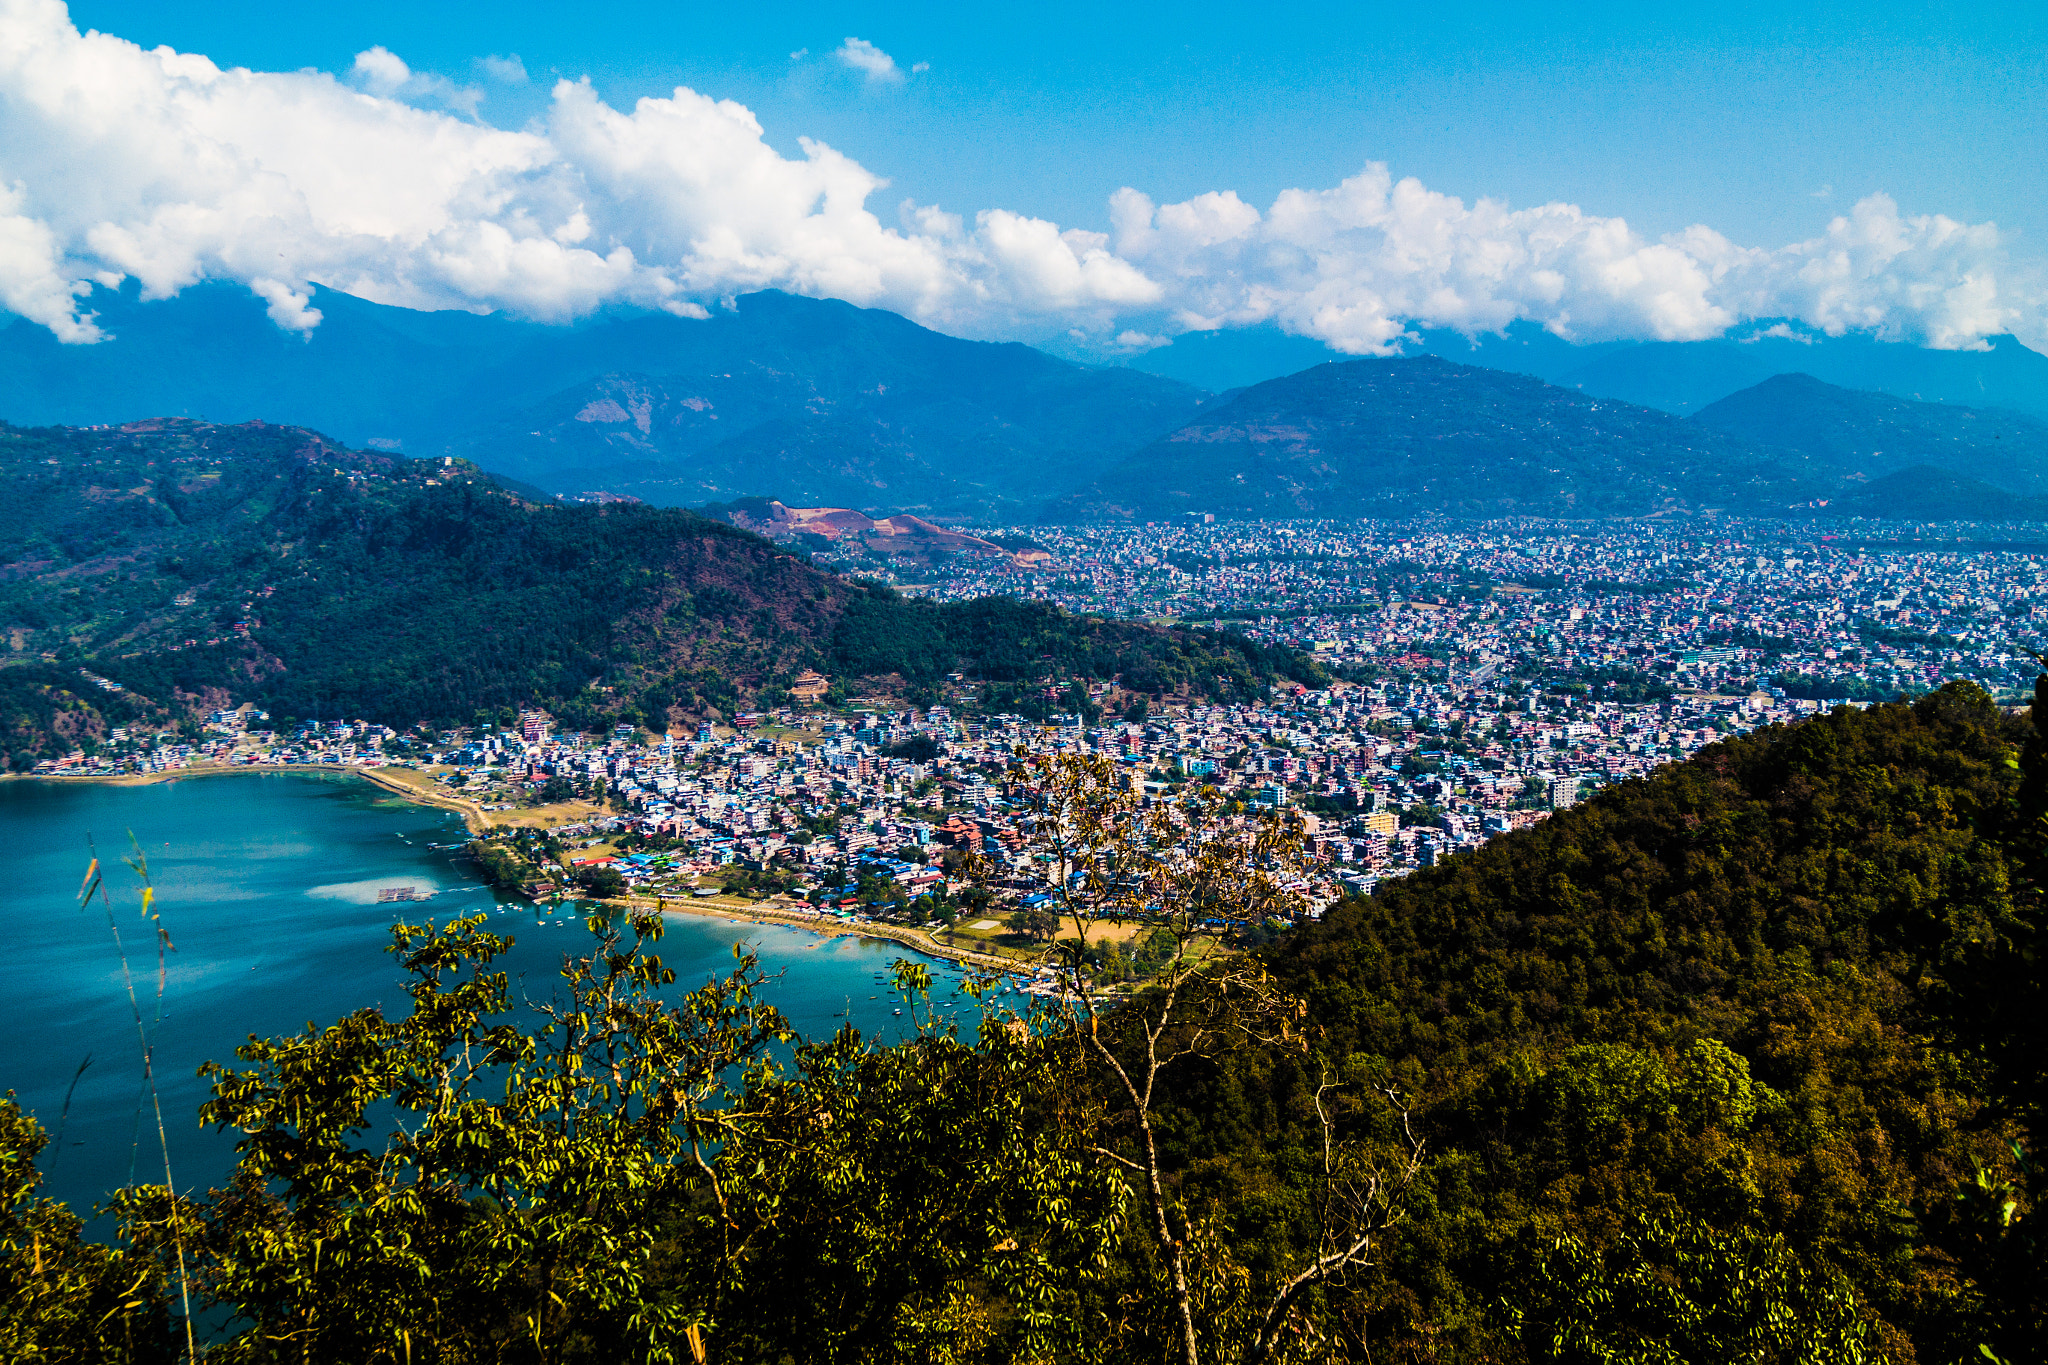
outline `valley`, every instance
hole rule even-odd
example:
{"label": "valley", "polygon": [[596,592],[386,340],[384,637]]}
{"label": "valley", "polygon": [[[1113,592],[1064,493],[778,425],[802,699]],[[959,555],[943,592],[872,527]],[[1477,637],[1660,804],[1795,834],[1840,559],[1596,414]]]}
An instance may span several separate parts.
{"label": "valley", "polygon": [[[14,790],[155,792],[355,774],[466,818],[467,920],[410,931],[414,965],[491,961],[498,926],[570,947],[563,981],[588,992],[593,962],[663,985],[645,950],[665,926],[735,956],[736,976],[645,1008],[725,1048],[742,1018],[785,1047],[720,1098],[722,1131],[782,1144],[750,1170],[801,1182],[823,1142],[884,1142],[860,1164],[886,1185],[929,1162],[965,1189],[953,1128],[929,1157],[903,1157],[904,1107],[974,1098],[963,1120],[1002,1134],[1053,1121],[1035,1160],[1092,1181],[1083,1147],[1129,1131],[1106,1076],[1139,1027],[1189,1027],[1247,983],[1229,1034],[1153,1092],[1162,1191],[1223,1229],[1202,1263],[1244,1281],[1303,1255],[1296,1222],[1243,1223],[1245,1189],[1313,1193],[1293,1155],[1323,1141],[1349,1161],[1405,1162],[1397,1263],[1331,1290],[1331,1312],[1383,1355],[1434,1332],[1478,1360],[1598,1301],[1599,1279],[1556,1258],[1616,1255],[1703,1296],[1772,1246],[1751,1292],[1852,1358],[1875,1341],[1938,1353],[2008,1325],[1932,1286],[2001,1284],[2025,1248],[1950,1217],[1964,1168],[2018,1189],[2036,1101],[2014,1050],[2038,984],[1997,945],[2032,932],[2031,837],[2009,821],[2048,765],[2023,706],[2048,638],[2035,489],[2048,486],[2042,426],[2020,413],[1911,400],[1780,373],[1681,415],[1434,356],[1333,361],[1222,394],[945,337],[845,306],[748,295],[721,318],[606,318],[584,336],[429,316],[406,323],[418,346],[496,345],[493,373],[564,385],[481,426],[350,444],[304,426],[174,416],[75,426],[0,426],[0,740]],[[934,1002],[909,958],[837,1007],[798,992],[804,1039],[752,1004],[758,949],[812,953],[806,927],[1027,974],[1028,992],[955,982]],[[930,1057],[992,1079],[1036,1033],[1104,1042],[1106,1061],[955,1087]],[[770,1195],[775,1257],[869,1233]],[[1059,1271],[1061,1303],[1150,1292],[1150,1272],[1122,1262]],[[1863,1209],[1870,1187],[1916,1219],[1912,1258]],[[787,1315],[712,1296],[730,1321],[777,1333]],[[345,1027],[383,1047],[410,1025],[358,1010]],[[697,1246],[693,1185],[663,1235]],[[761,923],[689,930],[698,901]],[[1120,1258],[1156,1254],[1102,1204]],[[840,1077],[907,1066],[901,1079],[851,1095]],[[1149,1351],[1150,1318],[1117,1337],[1121,1359]],[[979,1323],[1003,1301],[983,1284],[961,1298]],[[61,1068],[42,1057],[36,1095],[47,1113]],[[1341,1068],[1343,1129],[1319,1127]],[[338,1033],[247,1047],[327,1049]],[[267,1223],[203,1196],[188,1208]]]}

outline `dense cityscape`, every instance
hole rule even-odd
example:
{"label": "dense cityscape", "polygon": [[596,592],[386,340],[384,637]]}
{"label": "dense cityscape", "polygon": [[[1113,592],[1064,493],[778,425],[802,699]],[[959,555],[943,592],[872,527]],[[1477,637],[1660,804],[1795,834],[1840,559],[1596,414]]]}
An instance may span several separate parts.
{"label": "dense cityscape", "polygon": [[2029,525],[1644,520],[1611,524],[1532,522],[1421,525],[1367,522],[1215,522],[1196,518],[1172,526],[996,528],[987,537],[1008,547],[1043,549],[1050,557],[953,556],[913,576],[882,558],[826,551],[822,562],[896,583],[906,592],[949,599],[1004,593],[1053,600],[1072,610],[1228,626],[1267,641],[1309,649],[1342,668],[1450,674],[1483,682],[1499,671],[1526,678],[1721,693],[1762,689],[1818,700],[1882,700],[1968,677],[2000,696],[2031,683],[2034,665],[2025,651],[2048,639],[2047,542]]}
{"label": "dense cityscape", "polygon": [[[52,774],[159,772],[199,766],[316,764],[415,770],[512,834],[500,880],[538,896],[563,895],[604,866],[620,877],[605,887],[685,894],[705,879],[798,893],[841,912],[950,922],[962,854],[977,853],[1001,893],[1028,900],[1035,888],[1021,857],[1030,833],[1010,776],[1019,754],[1107,754],[1143,796],[1211,785],[1254,808],[1299,811],[1314,854],[1311,905],[1376,886],[1725,737],[1841,704],[1869,704],[1965,677],[2007,696],[2029,679],[2044,610],[2040,546],[1999,541],[2000,528],[1929,534],[1795,536],[1793,527],[1637,524],[1606,529],[1206,523],[1163,528],[1031,528],[1028,561],[955,556],[904,590],[943,598],[1003,592],[1051,599],[1073,609],[1216,625],[1314,653],[1329,681],[1234,703],[1146,699],[1108,683],[1046,676],[1028,697],[1033,715],[989,711],[970,678],[950,679],[944,702],[918,711],[883,697],[730,716],[687,733],[555,734],[545,713],[527,713],[517,727],[402,732],[361,720],[305,724],[279,735],[252,706],[217,711],[199,739],[125,734],[47,765]],[[829,680],[812,673],[795,691],[819,699]],[[564,840],[602,848],[580,861]]]}

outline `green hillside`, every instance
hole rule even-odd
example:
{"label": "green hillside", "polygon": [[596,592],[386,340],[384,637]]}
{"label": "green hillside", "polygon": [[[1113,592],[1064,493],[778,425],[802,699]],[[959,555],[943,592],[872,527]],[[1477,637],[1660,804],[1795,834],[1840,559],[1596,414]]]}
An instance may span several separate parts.
{"label": "green hillside", "polygon": [[[1376,1273],[1373,1355],[1432,1340],[1474,1359],[1498,1349],[1503,1301],[1563,1312],[1539,1274],[1542,1249],[1568,1237],[1589,1249],[1617,1248],[1636,1219],[1779,1237],[1801,1258],[1844,1274],[1893,1360],[1958,1361],[1992,1340],[2012,1359],[2040,1359],[2041,1248],[1983,1193],[2014,1180],[2015,1211],[2048,1193],[2034,1160],[2043,1100],[2042,854],[2048,759],[2030,726],[2008,721],[1972,686],[1955,685],[1912,704],[1846,711],[1735,740],[1343,906],[1272,955],[1278,977],[1306,999],[1324,1062],[1344,1077],[1409,1094],[1433,1149],[1415,1222]],[[1278,1052],[1242,1054],[1181,1095],[1179,1162],[1185,1179],[1251,1240],[1298,1237],[1303,1209],[1287,1191],[1313,1124],[1303,1105],[1315,1064]],[[2027,788],[2013,759],[2030,742]]]}
{"label": "green hillside", "polygon": [[1129,673],[1167,688],[1262,687],[1274,667],[1309,668],[1238,638],[1085,620],[1042,606],[1003,602],[934,607],[836,577],[754,535],[685,511],[624,503],[567,506],[521,498],[460,461],[420,461],[346,450],[309,431],[260,424],[226,427],[175,419],[104,429],[0,429],[0,623],[8,632],[0,683],[5,752],[18,768],[129,722],[162,724],[236,700],[256,700],[278,715],[463,725],[539,704],[572,725],[650,724],[734,710],[810,666],[879,688],[928,687],[958,668],[1002,680]]}

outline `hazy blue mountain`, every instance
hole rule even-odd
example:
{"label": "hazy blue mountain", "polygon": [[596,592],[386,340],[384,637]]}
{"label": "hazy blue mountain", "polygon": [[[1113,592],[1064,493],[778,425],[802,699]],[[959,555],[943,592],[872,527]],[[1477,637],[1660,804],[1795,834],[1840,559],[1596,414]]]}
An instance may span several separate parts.
{"label": "hazy blue mountain", "polygon": [[[305,338],[277,330],[260,301],[238,286],[199,285],[168,301],[144,302],[131,285],[89,298],[111,341],[69,348],[22,320],[0,326],[0,418],[24,424],[102,424],[162,416],[303,424],[352,446],[461,456],[547,492],[607,491],[678,505],[748,496],[953,516],[1017,515],[1097,482],[1129,454],[1272,379],[1330,360],[1322,344],[1268,327],[1186,335],[1123,366],[1089,367],[1029,347],[948,338],[889,312],[768,292],[745,296],[703,320],[614,308],[570,327],[490,315],[408,311],[318,289],[322,324]],[[1424,331],[1414,346],[1464,366],[1535,377],[1583,394],[1688,414],[1786,372],[1912,401],[2048,415],[2048,360],[2006,336],[1975,352],[1941,352],[1854,335],[1831,339],[1761,322],[1719,342],[1574,344],[1520,322],[1495,337]],[[1870,466],[1868,434],[1916,433],[1884,459],[1942,466],[2027,492],[2036,488],[2031,441],[2000,433],[1971,444],[1992,419],[1972,416],[1953,432],[1927,412],[1910,420],[1836,414],[1836,436],[1782,437],[1787,418],[1753,411],[1735,431],[1749,440]],[[1674,489],[1671,452],[1701,438],[1657,436],[1612,496],[1625,504],[1652,487]],[[1480,469],[1485,491],[1460,494],[1481,505],[1554,505],[1517,475]],[[1396,480],[1386,497],[1432,499],[1456,477],[1445,471]],[[1594,497],[1594,466],[1559,466],[1566,507]],[[1562,438],[1533,428],[1507,444],[1528,451]],[[1507,404],[1494,421],[1550,420]],[[1474,450],[1486,442],[1467,431],[1440,439]]]}
{"label": "hazy blue mountain", "polygon": [[201,284],[165,301],[142,302],[131,285],[120,291],[96,290],[86,303],[114,339],[94,345],[63,346],[41,327],[15,318],[0,331],[0,418],[22,425],[105,424],[169,415],[227,421],[266,420],[310,426],[356,447],[377,439],[425,447],[464,424],[455,396],[472,377],[554,330],[501,317],[391,309],[322,289],[314,295],[325,321],[308,338],[281,331],[269,320],[263,303],[238,285]]}
{"label": "hazy blue mountain", "polygon": [[662,506],[689,506],[769,493],[791,505],[875,508],[884,504],[966,512],[1015,501],[1008,492],[989,493],[955,475],[955,461],[926,459],[911,442],[877,421],[814,414],[795,418],[728,395],[729,383],[612,375],[568,391],[549,405],[573,409],[543,428],[480,439],[475,458],[517,478],[567,493],[603,490]]}
{"label": "hazy blue mountain", "polygon": [[1929,466],[2015,492],[2048,494],[2048,424],[2017,412],[1944,403],[1917,402],[1828,384],[1807,374],[1780,374],[1701,409],[1691,420],[1763,445],[1792,449],[1840,465],[1849,478],[1877,479],[1913,466]]}
{"label": "hazy blue mountain", "polygon": [[1590,393],[1687,414],[1775,374],[1803,372],[1832,384],[1919,401],[2008,408],[2048,418],[2048,359],[2009,336],[1992,337],[1984,351],[1948,351],[1880,341],[1864,333],[1835,338],[1753,335],[1750,339],[1686,343],[1645,343],[1605,353],[1554,377],[1554,382]]}
{"label": "hazy blue mountain", "polygon": [[[745,296],[703,321],[650,312],[614,311],[562,328],[492,316],[393,309],[322,289],[313,298],[324,319],[308,338],[280,332],[244,289],[200,285],[169,301],[143,302],[133,292],[98,291],[89,303],[114,339],[94,346],[61,346],[44,330],[17,320],[0,331],[0,417],[21,424],[99,424],[168,415],[308,425],[348,444],[425,454],[456,453],[554,492],[611,486],[619,459],[657,468],[632,472],[681,489],[674,502],[753,493],[796,498],[797,488],[747,481],[787,477],[848,502],[864,487],[891,507],[968,508],[1011,499],[1042,500],[1196,413],[1205,396],[1184,384],[1127,369],[1082,367],[1019,344],[964,341],[927,330],[893,313],[769,292]],[[617,422],[591,416],[637,386]],[[735,441],[701,470],[688,462]],[[661,418],[631,416],[636,401]]]}
{"label": "hazy blue mountain", "polygon": [[1273,324],[1253,327],[1184,333],[1165,345],[1129,359],[1129,368],[1170,378],[1213,393],[1243,388],[1345,357],[1317,340],[1285,333]]}
{"label": "hazy blue mountain", "polygon": [[1252,387],[1139,451],[1090,487],[1056,503],[1046,515],[1143,520],[1187,512],[1253,517],[1541,514],[1568,516],[1639,514],[1686,507],[1783,508],[1826,494],[1839,481],[1832,467],[1798,453],[1766,451],[1745,440],[1647,408],[1596,399],[1522,375],[1420,357],[1333,363]]}
{"label": "hazy blue mountain", "polygon": [[1088,369],[1022,346],[963,342],[924,330],[892,314],[772,295],[742,299],[740,316],[756,315],[753,333],[729,334],[721,352],[681,355],[646,346],[636,372],[614,371],[563,389],[456,442],[450,448],[484,466],[562,492],[602,487],[671,506],[766,494],[790,503],[975,515],[1016,513],[1072,488],[1105,465],[1196,414],[1206,395],[1176,382],[1123,368]]}
{"label": "hazy blue mountain", "polygon": [[[2048,359],[2009,336],[1993,337],[1984,351],[1938,351],[1857,334],[1834,337],[1768,318],[1744,326],[1723,339],[1689,342],[1569,342],[1530,322],[1514,322],[1501,334],[1469,338],[1452,330],[1418,328],[1403,353],[1435,355],[1455,362],[1529,375],[1592,394],[1686,415],[1779,373],[1806,372],[1834,384],[1923,401],[2012,408],[2048,418]],[[1221,332],[1188,334],[1128,362],[1131,366],[1216,391],[1275,378],[1341,357],[1312,339],[1291,337],[1269,326]]]}

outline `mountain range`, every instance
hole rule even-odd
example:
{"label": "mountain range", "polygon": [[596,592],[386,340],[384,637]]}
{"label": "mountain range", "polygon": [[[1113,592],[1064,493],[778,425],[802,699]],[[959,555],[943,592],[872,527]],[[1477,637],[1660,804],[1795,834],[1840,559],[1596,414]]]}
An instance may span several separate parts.
{"label": "mountain range", "polygon": [[[567,328],[465,313],[418,313],[318,290],[321,324],[305,337],[279,331],[247,292],[208,284],[159,303],[101,289],[89,301],[112,341],[70,348],[20,320],[0,328],[0,417],[24,424],[102,424],[169,416],[253,419],[317,429],[340,446],[462,459],[533,497],[627,498],[666,507],[773,497],[788,505],[985,521],[1174,515],[1642,515],[1664,510],[1841,511],[1859,486],[1921,464],[2029,498],[2048,491],[2047,359],[2004,337],[1980,351],[1938,352],[1856,336],[1816,338],[1781,324],[1722,342],[1577,345],[1519,323],[1499,336],[1422,335],[1429,356],[1327,362],[1220,394],[1134,367],[1087,367],[1028,347],[948,338],[888,312],[770,292],[742,296],[703,319],[616,310]],[[1137,363],[1207,356],[1219,376],[1314,358],[1317,344],[1257,330],[1182,338]],[[1910,484],[1878,499],[1900,516],[1918,515]],[[1953,488],[1926,507],[1960,505]]]}
{"label": "mountain range", "polygon": [[467,458],[555,494],[599,489],[666,506],[765,494],[791,501],[978,515],[1019,515],[1076,485],[1090,471],[1193,417],[1208,396],[1183,384],[1124,368],[1085,368],[1019,344],[973,342],[942,335],[888,312],[770,292],[745,295],[701,320],[654,312],[613,312],[567,328],[457,312],[419,313],[316,290],[322,322],[305,338],[279,331],[247,292],[208,284],[159,303],[101,289],[89,300],[112,341],[70,348],[20,320],[0,331],[0,418],[24,425],[117,423],[163,416],[305,425],[349,446]]}
{"label": "mountain range", "polygon": [[1803,372],[1775,376],[1702,408],[1691,421],[1761,445],[1791,451],[1833,465],[1846,480],[1876,479],[1916,465],[1928,465],[2026,494],[2048,493],[2048,423],[2013,411],[1901,400],[1883,394],[1836,387]]}
{"label": "mountain range", "polygon": [[[1721,339],[1686,342],[1569,342],[1532,323],[1514,322],[1501,333],[1467,337],[1450,330],[1416,329],[1403,344],[1404,355],[1435,355],[1459,363],[1525,374],[1584,393],[1686,415],[1780,373],[1802,372],[1838,386],[1911,400],[2009,408],[2048,420],[2048,358],[2008,335],[1989,337],[1981,350],[1935,350],[1854,333],[1834,337],[1779,318],[1752,321]],[[1135,367],[1214,392],[1246,387],[1340,358],[1319,342],[1265,326],[1187,334],[1127,362]]]}
{"label": "mountain range", "polygon": [[1647,513],[1686,507],[1785,507],[1829,486],[1812,461],[1650,409],[1601,401],[1521,375],[1419,357],[1335,362],[1255,386],[1145,447],[1061,507],[1071,518],[1150,518],[1188,511],[1240,517],[1393,517],[1410,514],[1597,516]]}

